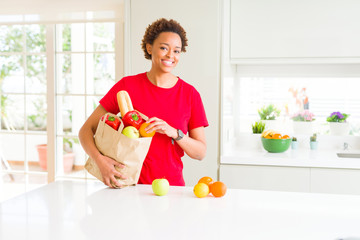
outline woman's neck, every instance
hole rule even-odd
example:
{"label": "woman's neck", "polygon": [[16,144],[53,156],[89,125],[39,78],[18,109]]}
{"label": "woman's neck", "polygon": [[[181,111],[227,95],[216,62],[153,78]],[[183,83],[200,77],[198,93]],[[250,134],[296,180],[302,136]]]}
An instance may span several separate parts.
{"label": "woman's neck", "polygon": [[157,73],[154,71],[150,70],[150,71],[146,73],[147,77],[151,83],[155,85],[156,86],[163,88],[170,88],[174,86],[177,82],[178,78],[172,74],[170,73]]}

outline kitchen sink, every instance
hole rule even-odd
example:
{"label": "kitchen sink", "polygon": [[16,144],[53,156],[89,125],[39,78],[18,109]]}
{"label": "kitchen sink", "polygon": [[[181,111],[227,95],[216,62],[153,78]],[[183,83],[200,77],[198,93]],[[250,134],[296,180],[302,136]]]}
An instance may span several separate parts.
{"label": "kitchen sink", "polygon": [[343,152],[341,153],[337,153],[337,156],[341,158],[360,158],[360,153],[347,152]]}

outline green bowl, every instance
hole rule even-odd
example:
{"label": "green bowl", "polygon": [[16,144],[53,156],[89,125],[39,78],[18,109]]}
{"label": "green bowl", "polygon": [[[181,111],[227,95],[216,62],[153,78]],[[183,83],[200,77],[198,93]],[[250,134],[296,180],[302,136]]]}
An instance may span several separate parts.
{"label": "green bowl", "polygon": [[265,150],[272,153],[279,153],[284,152],[289,149],[292,140],[291,138],[287,139],[269,139],[261,137],[262,144]]}

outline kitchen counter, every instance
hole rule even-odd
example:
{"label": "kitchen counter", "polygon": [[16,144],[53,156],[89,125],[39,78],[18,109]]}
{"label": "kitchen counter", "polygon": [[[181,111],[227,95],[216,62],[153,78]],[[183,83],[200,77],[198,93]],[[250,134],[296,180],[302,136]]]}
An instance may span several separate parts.
{"label": "kitchen counter", "polygon": [[360,237],[360,196],[282,192],[229,189],[226,195],[221,198],[208,197],[201,199],[195,197],[192,191],[192,187],[171,187],[167,196],[159,197],[154,195],[150,185],[139,185],[122,189],[109,189],[100,182],[87,181],[57,181],[4,202],[0,204],[0,240],[27,239],[143,239],[255,239],[290,239],[325,240],[352,237]]}
{"label": "kitchen counter", "polygon": [[360,169],[360,158],[341,158],[337,156],[336,152],[345,152],[343,151],[317,150],[294,150],[290,149],[283,153],[271,153],[264,151],[248,151],[244,150],[240,151],[234,151],[227,155],[221,157],[221,164],[228,164],[253,165],[274,166],[297,167],[329,168],[346,169]]}

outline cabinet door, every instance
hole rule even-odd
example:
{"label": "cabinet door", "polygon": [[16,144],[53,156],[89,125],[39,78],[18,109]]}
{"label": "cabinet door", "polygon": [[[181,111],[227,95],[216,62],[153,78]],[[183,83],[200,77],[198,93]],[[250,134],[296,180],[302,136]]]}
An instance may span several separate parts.
{"label": "cabinet door", "polygon": [[257,166],[235,165],[220,165],[220,181],[223,181],[230,188],[250,189],[261,190],[289,191],[304,192],[310,192],[310,172],[309,168],[282,167],[266,166]]}
{"label": "cabinet door", "polygon": [[349,60],[354,57],[360,57],[360,30],[360,14],[358,13],[360,8],[360,1],[352,0],[332,1],[322,0],[312,1],[314,0],[292,1],[283,0],[269,1],[232,0],[230,9],[230,34],[231,56],[231,60],[242,59],[281,59],[285,58],[290,61],[294,58],[323,58],[323,61],[328,61],[328,59],[345,58]]}
{"label": "cabinet door", "polygon": [[311,192],[322,193],[345,194],[360,194],[360,170],[348,169],[333,169],[315,168],[311,168]]}

